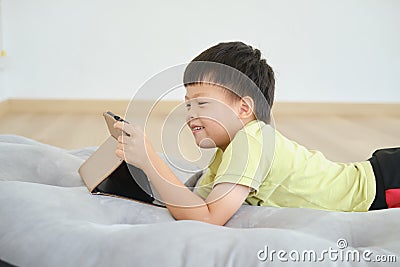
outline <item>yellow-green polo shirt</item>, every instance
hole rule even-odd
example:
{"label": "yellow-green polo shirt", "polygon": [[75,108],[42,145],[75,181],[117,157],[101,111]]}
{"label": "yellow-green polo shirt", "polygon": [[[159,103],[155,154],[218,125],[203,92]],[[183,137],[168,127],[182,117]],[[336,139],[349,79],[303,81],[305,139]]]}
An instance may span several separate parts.
{"label": "yellow-green polo shirt", "polygon": [[216,184],[224,182],[241,184],[252,188],[253,190],[245,200],[246,204],[262,206],[293,207],[313,208],[326,210],[349,211],[368,211],[376,192],[375,178],[372,167],[369,161],[365,161],[350,163],[340,163],[331,161],[325,158],[321,152],[314,150],[309,150],[303,146],[286,138],[277,130],[261,121],[254,120],[250,122],[237,132],[232,141],[224,151],[218,148],[208,169],[199,182],[199,186],[196,190],[199,195],[205,199]]}

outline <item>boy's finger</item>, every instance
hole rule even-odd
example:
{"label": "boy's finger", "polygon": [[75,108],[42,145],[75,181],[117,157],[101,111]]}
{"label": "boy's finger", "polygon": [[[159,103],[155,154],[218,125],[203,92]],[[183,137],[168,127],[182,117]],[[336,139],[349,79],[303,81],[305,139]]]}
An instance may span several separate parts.
{"label": "boy's finger", "polygon": [[119,121],[118,121],[114,123],[114,128],[118,128],[121,129],[127,125],[123,122]]}
{"label": "boy's finger", "polygon": [[115,122],[113,126],[114,126],[114,128],[122,129],[122,122]]}
{"label": "boy's finger", "polygon": [[117,139],[119,143],[123,143],[123,137],[121,135],[117,137],[119,138]]}
{"label": "boy's finger", "polygon": [[132,127],[131,125],[127,124],[126,124],[123,122],[117,122],[115,123],[114,124],[114,128],[119,129],[123,131],[129,135],[131,135],[131,128],[128,127]]}
{"label": "boy's finger", "polygon": [[117,148],[122,151],[124,151],[124,144],[118,143]]}
{"label": "boy's finger", "polygon": [[116,156],[123,160],[125,160],[124,154],[122,150],[118,149],[116,149],[115,152]]}

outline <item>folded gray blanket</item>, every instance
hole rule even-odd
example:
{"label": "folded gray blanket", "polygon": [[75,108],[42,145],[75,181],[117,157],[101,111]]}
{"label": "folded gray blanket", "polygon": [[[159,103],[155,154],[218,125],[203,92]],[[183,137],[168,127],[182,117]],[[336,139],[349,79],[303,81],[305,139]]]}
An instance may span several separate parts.
{"label": "folded gray blanket", "polygon": [[[115,197],[91,195],[83,184],[77,169],[98,147],[90,147],[74,150],[67,150],[44,144],[21,136],[11,135],[0,135],[0,259],[19,266],[267,266],[274,266],[283,264],[308,266],[322,262],[324,266],[348,265],[353,266],[364,266],[372,260],[376,266],[382,264],[383,257],[387,261],[400,260],[400,241],[398,237],[400,229],[400,209],[385,210],[360,213],[332,212],[307,209],[262,207],[243,205],[224,227],[191,220],[175,221],[166,209]],[[184,181],[188,181],[191,175],[175,172]],[[359,256],[358,261],[350,255]]]}

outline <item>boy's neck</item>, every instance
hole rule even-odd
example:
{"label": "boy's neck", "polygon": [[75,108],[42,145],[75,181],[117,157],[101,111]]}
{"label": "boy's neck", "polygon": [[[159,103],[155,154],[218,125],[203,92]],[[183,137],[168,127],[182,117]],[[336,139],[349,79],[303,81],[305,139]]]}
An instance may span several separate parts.
{"label": "boy's neck", "polygon": [[242,120],[242,127],[236,131],[233,135],[232,140],[231,138],[230,142],[225,145],[217,147],[219,148],[224,152],[227,147],[232,141],[235,137],[237,133],[238,132],[246,126],[251,122],[256,120],[255,118],[251,118],[253,119]]}

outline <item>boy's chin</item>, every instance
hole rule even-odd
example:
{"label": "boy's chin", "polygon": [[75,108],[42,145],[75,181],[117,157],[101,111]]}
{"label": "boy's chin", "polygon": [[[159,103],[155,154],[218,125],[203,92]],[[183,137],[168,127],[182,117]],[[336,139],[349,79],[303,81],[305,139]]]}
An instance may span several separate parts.
{"label": "boy's chin", "polygon": [[208,148],[213,148],[217,147],[217,146],[213,140],[209,138],[205,138],[203,139],[198,142],[196,142],[197,146],[201,148],[207,149]]}

